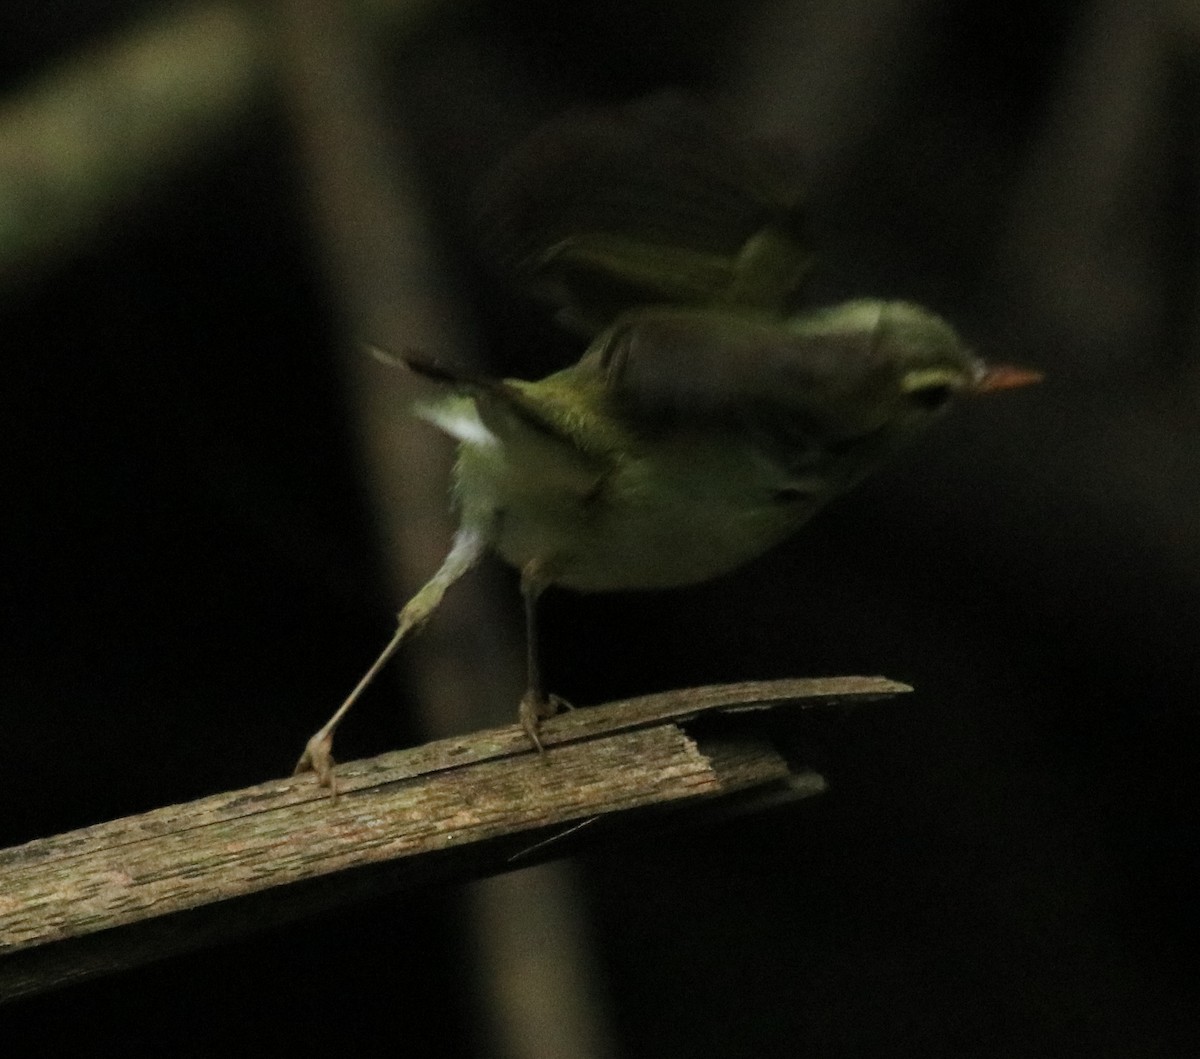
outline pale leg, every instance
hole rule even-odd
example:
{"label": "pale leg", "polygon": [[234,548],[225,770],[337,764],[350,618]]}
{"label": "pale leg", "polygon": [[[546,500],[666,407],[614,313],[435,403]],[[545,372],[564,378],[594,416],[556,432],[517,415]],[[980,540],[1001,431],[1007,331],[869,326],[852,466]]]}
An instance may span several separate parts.
{"label": "pale leg", "polygon": [[378,673],[395,653],[406,636],[425,623],[440,602],[446,590],[477,563],[484,553],[486,546],[484,535],[472,530],[460,529],[456,535],[451,549],[439,570],[408,602],[399,614],[397,630],[391,640],[342,704],[321,729],[310,738],[294,772],[298,774],[311,770],[316,773],[320,785],[329,787],[336,796],[333,774],[332,740],[336,729],[350,709]]}

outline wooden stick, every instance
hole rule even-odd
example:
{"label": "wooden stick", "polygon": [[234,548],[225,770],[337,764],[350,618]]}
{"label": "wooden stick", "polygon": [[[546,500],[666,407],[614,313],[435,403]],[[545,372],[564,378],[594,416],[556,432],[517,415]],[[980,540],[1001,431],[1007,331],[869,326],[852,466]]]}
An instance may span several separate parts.
{"label": "wooden stick", "polygon": [[[569,712],[546,722],[541,733],[549,753],[539,758],[518,725],[488,730],[339,766],[340,797],[334,801],[307,776],[274,781],[0,850],[0,1000],[25,995],[222,940],[364,896],[431,882],[462,881],[572,851],[608,827],[581,826],[652,807],[790,784],[796,797],[824,789],[819,775],[790,767],[755,726],[752,712],[786,704],[806,706],[887,698],[911,688],[882,678],[849,677],[748,683],[674,691]],[[689,734],[688,724],[713,714],[732,714],[715,735]]]}

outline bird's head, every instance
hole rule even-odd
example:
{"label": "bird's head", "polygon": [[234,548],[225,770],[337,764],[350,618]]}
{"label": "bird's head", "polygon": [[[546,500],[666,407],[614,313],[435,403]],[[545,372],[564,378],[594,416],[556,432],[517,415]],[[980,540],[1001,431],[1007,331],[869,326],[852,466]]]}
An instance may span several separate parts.
{"label": "bird's head", "polygon": [[1041,373],[1008,365],[989,365],[971,351],[947,321],[913,303],[870,299],[853,301],[792,319],[788,325],[807,353],[791,362],[804,375],[788,391],[804,403],[806,412],[831,436],[852,439],[882,432],[897,438],[916,432],[960,398],[1028,385],[1041,380]]}

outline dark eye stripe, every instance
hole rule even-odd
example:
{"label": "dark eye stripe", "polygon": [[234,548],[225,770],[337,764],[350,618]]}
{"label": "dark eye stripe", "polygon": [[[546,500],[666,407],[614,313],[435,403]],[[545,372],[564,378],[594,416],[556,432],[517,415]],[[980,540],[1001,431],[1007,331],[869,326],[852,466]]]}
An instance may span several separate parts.
{"label": "dark eye stripe", "polygon": [[814,500],[822,495],[828,485],[825,481],[814,476],[810,476],[802,480],[793,481],[774,490],[771,494],[771,498],[774,502],[782,505]]}
{"label": "dark eye stripe", "polygon": [[775,490],[771,495],[772,502],[782,505],[793,504],[811,499],[813,495],[812,491],[793,486],[788,486]]}
{"label": "dark eye stripe", "polygon": [[915,390],[909,394],[909,401],[916,406],[931,411],[935,411],[943,407],[952,398],[954,391],[952,387],[947,384],[932,384]]}

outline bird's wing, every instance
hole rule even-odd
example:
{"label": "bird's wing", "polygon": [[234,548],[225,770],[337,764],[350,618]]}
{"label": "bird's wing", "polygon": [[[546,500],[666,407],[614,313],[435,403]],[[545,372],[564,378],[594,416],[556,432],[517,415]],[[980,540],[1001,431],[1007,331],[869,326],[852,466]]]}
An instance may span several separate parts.
{"label": "bird's wing", "polygon": [[757,427],[767,432],[827,433],[824,411],[837,409],[842,395],[853,392],[874,368],[873,355],[880,331],[878,310],[864,305],[863,320],[832,324],[823,310],[792,319],[783,327],[777,319],[655,307],[626,314],[592,344],[579,369],[599,376],[610,398],[626,419],[651,431],[682,425],[739,425]]}
{"label": "bird's wing", "polygon": [[791,306],[811,259],[802,232],[798,168],[780,146],[750,137],[731,115],[674,94],[661,94],[623,107],[569,112],[528,136],[494,172],[476,199],[481,247],[495,268],[528,293],[551,305],[564,325],[593,336],[630,308],[663,304],[759,308],[779,314]]}

